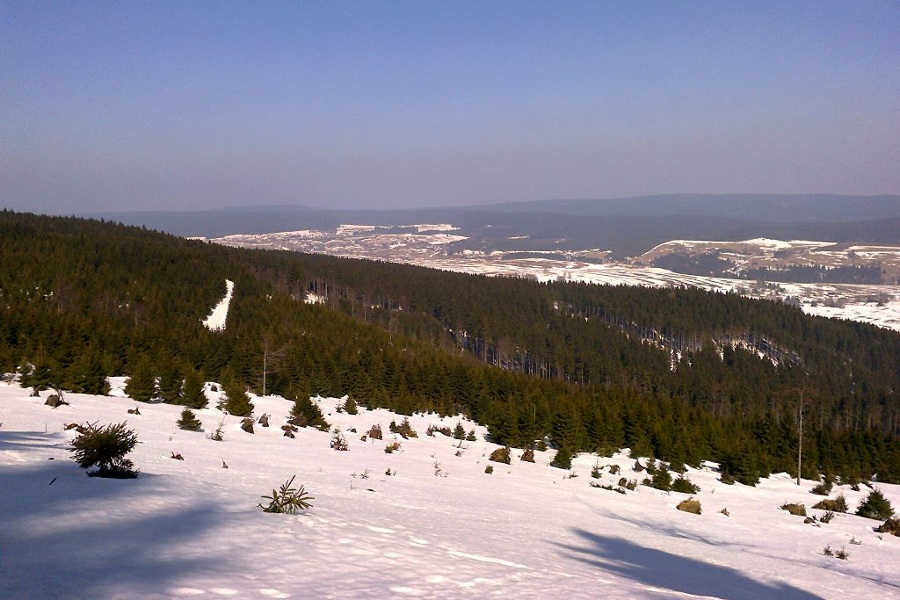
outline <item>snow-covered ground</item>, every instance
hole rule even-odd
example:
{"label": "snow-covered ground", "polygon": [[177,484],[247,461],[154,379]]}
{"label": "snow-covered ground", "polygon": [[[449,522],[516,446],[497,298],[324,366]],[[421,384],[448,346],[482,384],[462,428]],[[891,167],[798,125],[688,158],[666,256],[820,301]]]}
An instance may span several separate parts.
{"label": "snow-covered ground", "polygon": [[226,294],[223,298],[213,309],[208,317],[201,323],[211,331],[220,331],[225,329],[230,304],[234,291],[234,282],[226,279]]}
{"label": "snow-covered ground", "polygon": [[[626,495],[591,487],[591,469],[597,462],[604,467],[599,484],[615,484],[620,477],[643,479],[632,471],[634,460],[621,453],[609,459],[580,454],[571,473],[548,466],[554,451],[538,452],[536,464],[522,462],[514,448],[512,465],[488,463],[487,456],[496,446],[484,441],[484,428],[462,421],[466,430],[475,429],[479,441],[462,443],[439,434],[425,436],[429,424],[453,427],[459,419],[417,414],[409,419],[420,437],[400,440],[400,451],[386,454],[389,423],[403,418],[384,410],[362,410],[355,416],[336,412],[337,399],[317,399],[331,425],[341,427],[350,448],[345,453],[330,449],[331,434],[302,428],[294,440],[281,435],[291,403],[279,397],[252,397],[257,414],[270,413],[272,426],[249,434],[239,429],[239,419],[210,408],[197,411],[205,433],[182,431],[175,424],[182,408],[161,404],[140,404],[140,416],[126,413],[138,404],[122,396],[120,378],[112,397],[65,394],[70,405],[52,409],[20,387],[1,383],[0,391],[0,598],[406,598],[733,598],[737,599],[900,598],[900,538],[872,532],[878,522],[840,513],[830,523],[813,525],[778,508],[786,502],[816,503],[809,480],[799,487],[785,474],[776,475],[753,488],[723,485],[712,469],[689,470],[690,479],[701,486],[702,515],[685,514],[674,507],[687,496],[640,487]],[[86,477],[66,449],[75,432],[62,430],[65,423],[127,421],[141,440],[131,456],[141,473],[135,480],[106,480]],[[295,516],[262,513],[256,503],[294,474],[314,498],[311,509]],[[878,485],[896,508],[900,506],[900,486]],[[840,487],[853,511],[867,490],[857,492]],[[361,441],[360,436],[378,423],[386,439]],[[823,555],[824,547],[850,552],[848,561]],[[224,441],[212,441],[207,435],[223,421]],[[607,465],[618,465],[623,473],[611,476]]]}

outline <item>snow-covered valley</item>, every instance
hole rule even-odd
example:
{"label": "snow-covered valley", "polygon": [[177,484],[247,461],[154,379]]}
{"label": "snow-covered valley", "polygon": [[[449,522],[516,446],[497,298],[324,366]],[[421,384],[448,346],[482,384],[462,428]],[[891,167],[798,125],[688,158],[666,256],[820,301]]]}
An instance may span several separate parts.
{"label": "snow-covered valley", "polygon": [[[256,426],[252,435],[240,429],[240,419],[214,409],[219,392],[208,392],[211,407],[196,411],[205,432],[184,431],[175,426],[183,407],[140,403],[140,415],[127,413],[138,404],[125,397],[118,378],[109,397],[65,394],[68,404],[54,409],[16,384],[0,383],[0,598],[343,598],[347,597],[508,598],[900,598],[900,538],[872,531],[881,522],[841,513],[828,523],[810,523],[779,508],[786,502],[804,503],[819,520],[826,513],[809,508],[822,498],[808,493],[815,482],[805,480],[800,488],[787,474],[776,474],[754,488],[720,483],[712,464],[687,472],[700,489],[701,515],[675,510],[686,495],[662,492],[643,485],[623,495],[590,484],[616,485],[620,477],[642,480],[646,473],[634,473],[635,460],[623,452],[607,458],[581,453],[570,472],[549,466],[554,450],[537,451],[535,464],[519,460],[523,451],[513,449],[511,465],[487,461],[496,445],[485,441],[485,428],[461,420],[466,431],[475,429],[476,441],[459,441],[441,434],[425,435],[429,425],[453,428],[460,418],[418,414],[408,418],[419,437],[406,439],[388,433],[389,424],[404,418],[382,409],[338,412],[339,399],[316,398],[329,423],[343,432],[349,451],[332,450],[331,433],[302,427],[291,440],[281,432],[292,403],[277,396],[252,397],[256,416],[271,414],[271,427]],[[127,421],[140,440],[131,456],[141,475],[130,481],[86,477],[66,450],[76,432],[63,430],[66,423]],[[312,508],[296,515],[264,513],[256,504],[293,475],[314,498]],[[836,486],[853,512],[869,489]],[[875,484],[896,507],[900,506],[900,485]],[[360,439],[376,423],[385,431],[384,440]],[[825,547],[850,553],[846,561],[824,554]],[[222,422],[225,439],[216,442],[207,436]],[[385,447],[396,440],[401,449],[387,454]],[[590,474],[599,465],[600,479]]]}

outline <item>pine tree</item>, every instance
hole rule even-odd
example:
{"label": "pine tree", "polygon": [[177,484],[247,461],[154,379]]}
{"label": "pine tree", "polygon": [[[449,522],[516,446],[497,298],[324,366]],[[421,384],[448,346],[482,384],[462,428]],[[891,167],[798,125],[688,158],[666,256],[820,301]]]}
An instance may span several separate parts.
{"label": "pine tree", "polygon": [[296,398],[290,412],[292,424],[298,427],[314,427],[323,431],[328,431],[330,427],[318,406],[307,396],[301,396]]}
{"label": "pine tree", "polygon": [[219,408],[227,412],[232,415],[246,417],[251,415],[254,407],[242,384],[233,379],[223,385],[224,398],[219,402]]}
{"label": "pine tree", "polygon": [[186,408],[181,412],[181,417],[177,422],[178,427],[181,429],[191,431],[202,431],[201,427],[202,423],[196,417],[195,413],[190,408]]}
{"label": "pine tree", "polygon": [[550,466],[566,470],[571,469],[571,466],[573,455],[570,449],[566,446],[562,446],[557,452],[553,460],[550,464]]}
{"label": "pine tree", "polygon": [[137,442],[137,437],[134,431],[125,428],[126,422],[100,427],[92,423],[82,427],[81,433],[72,441],[72,447],[68,450],[74,453],[74,459],[81,468],[87,469],[94,466],[98,467],[97,471],[89,472],[88,475],[110,478],[133,478],[137,476],[137,472],[133,468],[133,463],[124,456],[132,451]]}
{"label": "pine tree", "polygon": [[159,381],[159,396],[164,402],[175,405],[182,404],[183,384],[182,375],[179,368],[174,362],[170,360],[163,364]]}
{"label": "pine tree", "polygon": [[204,390],[204,381],[201,373],[195,370],[189,370],[186,375],[183,385],[181,399],[181,404],[189,408],[198,409],[202,409],[207,407],[209,400],[206,396]]}
{"label": "pine tree", "polygon": [[873,519],[884,520],[891,518],[893,515],[893,509],[890,503],[880,490],[874,489],[868,495],[858,508],[856,514],[860,516]]}
{"label": "pine tree", "polygon": [[142,356],[137,362],[125,386],[124,390],[127,395],[134,400],[144,402],[148,402],[154,399],[157,394],[155,378],[148,360]]}

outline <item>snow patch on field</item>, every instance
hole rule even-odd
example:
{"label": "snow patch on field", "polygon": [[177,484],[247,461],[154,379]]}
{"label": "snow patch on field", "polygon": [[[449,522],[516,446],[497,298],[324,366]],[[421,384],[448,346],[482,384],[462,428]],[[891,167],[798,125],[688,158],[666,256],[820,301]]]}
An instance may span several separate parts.
{"label": "snow patch on field", "polygon": [[[349,451],[332,451],[328,432],[300,428],[294,440],[281,435],[291,403],[279,396],[252,397],[256,415],[269,414],[273,426],[245,434],[238,418],[211,408],[196,410],[205,432],[182,431],[175,424],[183,407],[141,403],[139,416],[126,413],[137,403],[121,396],[124,378],[112,379],[116,397],[65,394],[70,405],[51,410],[27,390],[0,382],[0,598],[173,598],[197,596],[296,598],[416,597],[439,598],[722,598],[743,599],[900,598],[900,538],[873,532],[878,522],[840,513],[828,524],[813,525],[778,508],[786,502],[816,503],[808,480],[798,487],[787,474],[774,475],[753,488],[721,484],[711,462],[687,474],[700,488],[701,516],[674,509],[686,496],[642,487],[625,495],[591,487],[591,482],[614,486],[620,477],[642,480],[626,452],[607,458],[585,453],[575,458],[571,472],[549,467],[554,451],[536,452],[536,464],[520,461],[522,450],[512,449],[512,464],[488,463],[487,457],[497,446],[485,440],[486,429],[461,418],[418,413],[408,418],[420,437],[405,439],[388,433],[390,422],[404,419],[388,410],[361,408],[357,416],[336,411],[344,399],[314,398],[329,422],[343,431]],[[111,481],[85,477],[66,450],[75,432],[62,430],[65,423],[126,421],[141,441],[130,456],[142,473],[136,480]],[[292,476],[315,498],[312,509],[293,516],[262,513],[256,503]],[[439,434],[425,436],[428,425],[454,427],[458,420],[478,441],[464,443]],[[853,510],[869,490],[838,486]],[[896,508],[900,505],[900,485],[877,485]],[[847,562],[823,555],[825,546],[850,552]],[[384,430],[385,440],[360,439],[376,423]],[[225,436],[220,443],[206,437],[221,423]],[[398,440],[400,450],[385,454],[386,443]],[[595,463],[603,468],[599,480],[589,475]],[[209,392],[212,408],[219,393]]]}

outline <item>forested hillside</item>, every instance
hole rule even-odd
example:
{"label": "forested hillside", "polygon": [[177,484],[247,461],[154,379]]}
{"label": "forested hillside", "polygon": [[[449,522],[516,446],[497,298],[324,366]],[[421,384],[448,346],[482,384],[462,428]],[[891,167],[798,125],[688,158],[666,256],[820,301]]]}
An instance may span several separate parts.
{"label": "forested hillside", "polygon": [[[310,394],[351,395],[359,402],[402,410],[462,411],[488,425],[495,441],[524,447],[543,437],[574,451],[626,447],[676,463],[718,460],[729,475],[746,482],[773,471],[796,472],[797,416],[802,399],[804,416],[804,473],[900,481],[900,335],[870,326],[810,317],[789,306],[690,289],[647,289],[485,278],[398,265],[290,253],[237,250],[110,223],[19,214],[0,212],[0,371],[20,371],[25,385],[48,386],[93,393],[102,393],[106,375],[128,374],[134,379],[159,378],[155,394],[169,402],[182,403],[185,379],[205,378],[296,398]],[[211,333],[200,323],[225,292],[225,278],[236,282],[226,330]],[[323,302],[306,303],[309,292]]]}

